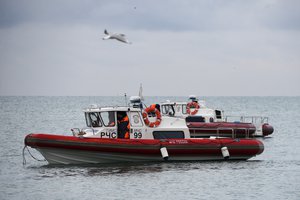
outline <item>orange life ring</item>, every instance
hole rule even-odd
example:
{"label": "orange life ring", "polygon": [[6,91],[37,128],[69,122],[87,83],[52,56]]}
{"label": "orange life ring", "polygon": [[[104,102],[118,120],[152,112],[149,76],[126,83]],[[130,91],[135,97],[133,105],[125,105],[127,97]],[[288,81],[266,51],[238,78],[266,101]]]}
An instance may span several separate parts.
{"label": "orange life ring", "polygon": [[[160,125],[161,121],[161,114],[159,110],[155,107],[155,104],[148,107],[144,110],[143,114],[143,118],[146,125],[150,127],[158,127]],[[156,121],[154,122],[150,122],[148,118],[148,114],[154,112],[156,115]]]}
{"label": "orange life ring", "polygon": [[[195,115],[198,111],[200,107],[198,103],[196,102],[189,102],[187,105],[187,113],[190,115]],[[191,113],[191,108],[194,108],[194,111],[192,112]]]}

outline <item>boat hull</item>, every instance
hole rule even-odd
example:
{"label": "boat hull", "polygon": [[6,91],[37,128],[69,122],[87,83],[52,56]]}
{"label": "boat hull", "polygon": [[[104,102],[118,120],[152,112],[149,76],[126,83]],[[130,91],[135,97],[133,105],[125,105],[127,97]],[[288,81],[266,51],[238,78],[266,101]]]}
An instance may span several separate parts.
{"label": "boat hull", "polygon": [[25,139],[25,145],[32,147],[40,152],[50,164],[92,164],[105,163],[128,162],[164,161],[160,150],[162,147],[166,147],[169,161],[191,161],[214,160],[224,160],[221,150],[225,145],[228,149],[230,155],[229,160],[246,160],[263,152],[264,148],[263,143],[258,140],[250,139],[232,139],[228,138],[218,139],[169,139],[165,140],[129,139],[111,139],[89,138],[82,138],[71,136],[64,136],[45,134],[28,134]]}

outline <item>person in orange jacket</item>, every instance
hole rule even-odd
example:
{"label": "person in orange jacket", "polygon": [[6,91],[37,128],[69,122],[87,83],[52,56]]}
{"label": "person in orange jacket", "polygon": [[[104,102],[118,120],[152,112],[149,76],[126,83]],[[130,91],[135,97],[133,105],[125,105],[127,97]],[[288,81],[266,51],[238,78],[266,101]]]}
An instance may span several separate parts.
{"label": "person in orange jacket", "polygon": [[149,106],[153,109],[156,108],[160,113],[160,105],[158,104],[153,104]]}
{"label": "person in orange jacket", "polygon": [[119,112],[117,113],[118,127],[118,138],[120,138],[129,139],[130,137],[130,126],[129,119],[126,113],[127,112]]}

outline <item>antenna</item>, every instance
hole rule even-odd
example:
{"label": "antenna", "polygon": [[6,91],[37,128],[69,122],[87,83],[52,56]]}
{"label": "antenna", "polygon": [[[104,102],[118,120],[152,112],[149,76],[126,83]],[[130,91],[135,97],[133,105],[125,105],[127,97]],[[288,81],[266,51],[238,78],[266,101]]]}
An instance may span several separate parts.
{"label": "antenna", "polygon": [[125,92],[124,96],[125,100],[125,106],[129,105],[127,103],[127,94]]}
{"label": "antenna", "polygon": [[139,94],[139,96],[142,102],[144,100],[143,93],[142,95],[143,91],[142,83],[140,83]]}

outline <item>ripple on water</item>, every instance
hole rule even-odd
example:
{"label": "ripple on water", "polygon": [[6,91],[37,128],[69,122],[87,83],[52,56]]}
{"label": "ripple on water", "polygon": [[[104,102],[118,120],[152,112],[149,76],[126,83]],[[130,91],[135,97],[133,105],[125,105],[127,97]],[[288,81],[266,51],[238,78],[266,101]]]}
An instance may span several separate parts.
{"label": "ripple on water", "polygon": [[[56,133],[66,135],[70,134],[70,128],[84,126],[84,119],[81,109],[95,102],[102,105],[120,104],[124,101],[123,97],[117,98],[113,97],[0,97],[0,148],[0,199],[79,199],[139,199],[254,199],[299,199],[300,184],[300,139],[299,126],[293,119],[300,119],[300,97],[205,97],[208,107],[218,107],[224,109],[228,115],[251,114],[268,116],[270,124],[274,125],[275,131],[271,137],[261,139],[265,146],[265,150],[262,154],[247,161],[219,162],[171,162],[103,165],[69,166],[51,166],[44,162],[38,162],[34,160],[26,153],[27,166],[22,166],[22,151],[24,144],[23,140],[27,133],[34,132]],[[184,101],[187,97],[147,97],[147,104],[154,102],[162,102],[166,99]],[[31,151],[34,156],[41,158],[38,152]]]}

